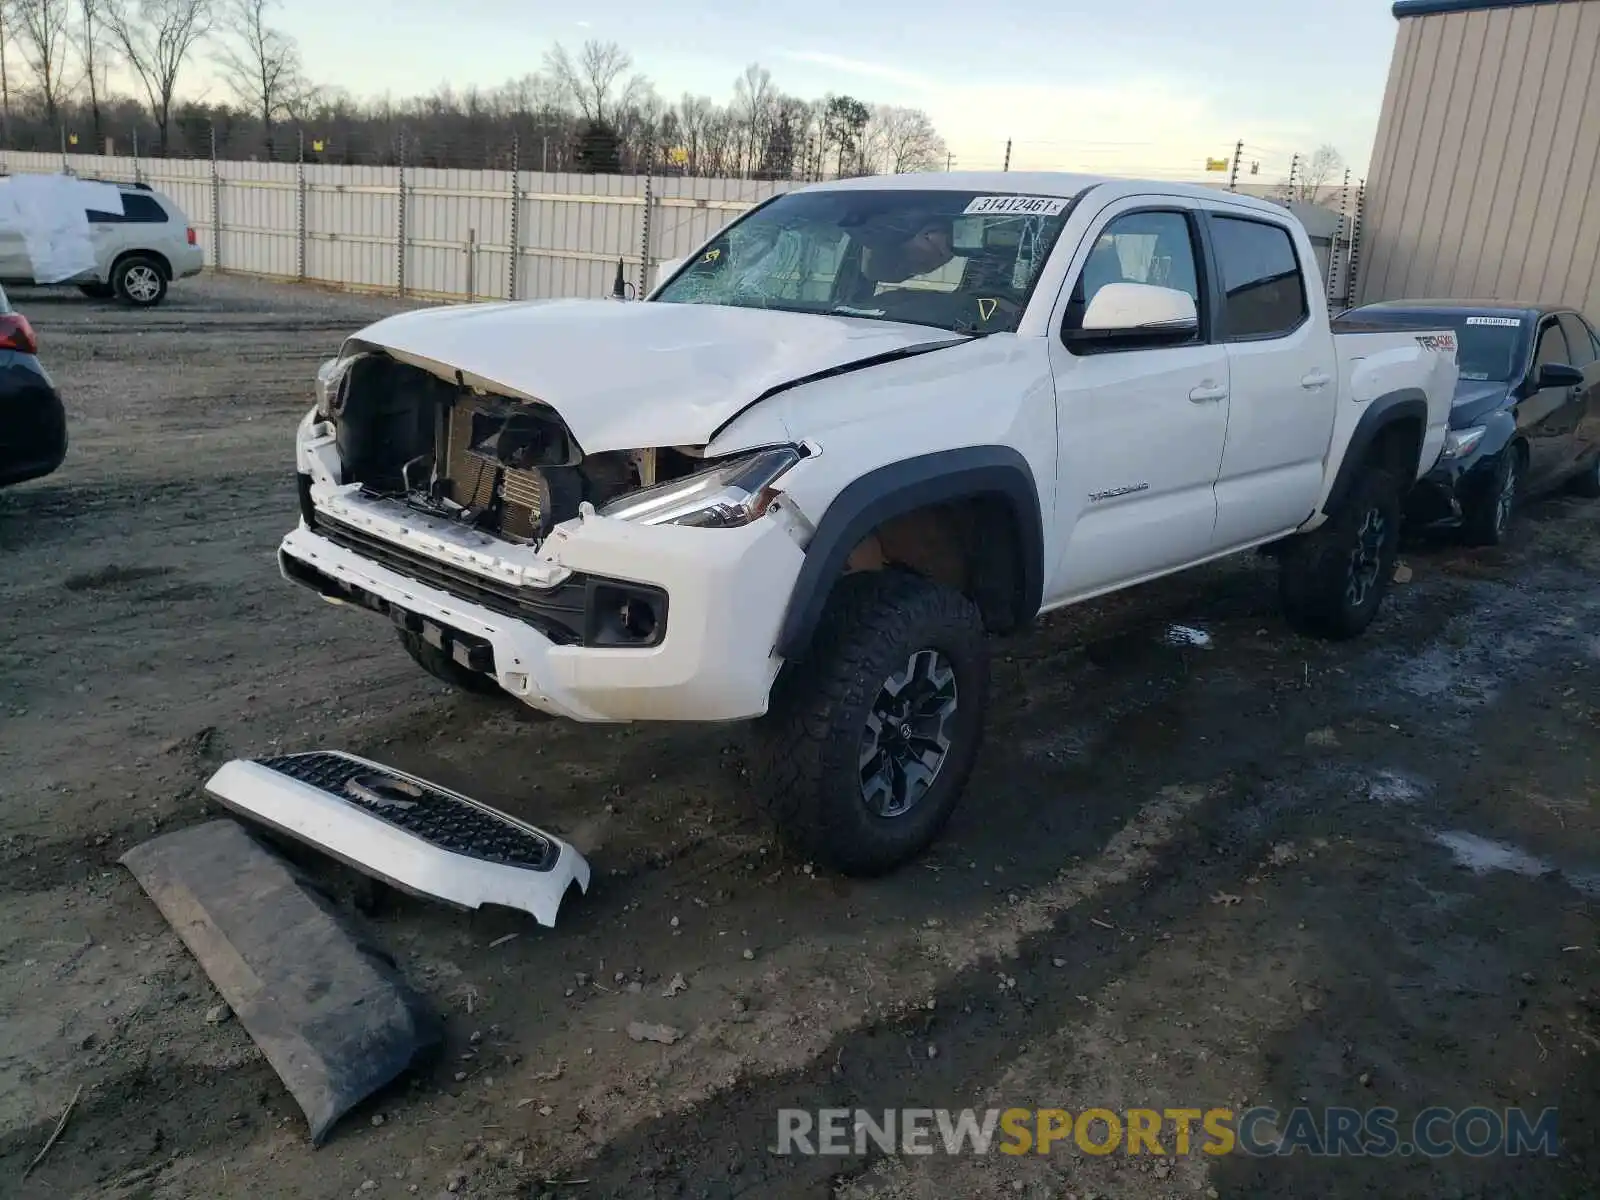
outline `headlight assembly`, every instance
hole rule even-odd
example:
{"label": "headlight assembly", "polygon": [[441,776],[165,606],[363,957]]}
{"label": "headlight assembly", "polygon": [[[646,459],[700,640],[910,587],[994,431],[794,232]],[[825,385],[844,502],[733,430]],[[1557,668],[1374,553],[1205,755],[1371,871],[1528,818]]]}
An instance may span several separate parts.
{"label": "headlight assembly", "polygon": [[1442,454],[1443,458],[1452,459],[1461,457],[1471,452],[1482,440],[1486,432],[1486,426],[1477,426],[1459,430],[1451,430],[1447,434]]}
{"label": "headlight assembly", "polygon": [[340,390],[351,369],[367,355],[363,354],[354,354],[344,357],[329,359],[320,365],[316,374],[315,395],[316,411],[320,420],[338,415]]}
{"label": "headlight assembly", "polygon": [[596,511],[602,516],[649,525],[670,524],[699,527],[735,527],[748,524],[764,513],[776,494],[773,484],[804,457],[795,446],[780,446],[760,450],[683,477],[621,496]]}

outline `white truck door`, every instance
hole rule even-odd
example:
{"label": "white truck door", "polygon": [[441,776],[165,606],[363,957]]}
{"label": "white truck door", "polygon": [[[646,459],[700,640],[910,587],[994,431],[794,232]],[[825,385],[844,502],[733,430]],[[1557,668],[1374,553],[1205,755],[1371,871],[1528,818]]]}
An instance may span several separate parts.
{"label": "white truck door", "polygon": [[1327,454],[1339,395],[1335,347],[1317,277],[1312,246],[1295,224],[1246,210],[1211,207],[1206,218],[1220,294],[1217,329],[1228,351],[1231,395],[1226,442],[1216,491],[1218,511],[1212,550],[1220,552],[1288,532],[1303,523],[1315,510],[1323,487]]}
{"label": "white truck door", "polygon": [[[1046,604],[1059,604],[1192,562],[1208,553],[1215,521],[1215,487],[1228,423],[1229,379],[1226,349],[1212,338],[1211,299],[1204,287],[1198,205],[1178,197],[1137,197],[1117,201],[1098,214],[1076,254],[1052,318],[1048,339],[1058,408],[1057,560],[1047,566]],[[1194,299],[1200,320],[1199,334],[1180,344],[1136,339],[1092,349],[1068,344],[1067,337],[1100,287],[1118,282],[1151,284],[1185,291]]]}

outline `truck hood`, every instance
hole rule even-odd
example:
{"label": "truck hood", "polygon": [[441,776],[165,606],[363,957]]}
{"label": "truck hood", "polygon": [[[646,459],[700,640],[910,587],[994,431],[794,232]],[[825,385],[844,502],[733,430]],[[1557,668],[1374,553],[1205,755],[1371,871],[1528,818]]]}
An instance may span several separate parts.
{"label": "truck hood", "polygon": [[706,443],[722,425],[771,390],[813,377],[965,342],[971,339],[936,328],[875,320],[696,304],[583,300],[559,300],[465,305],[421,310],[385,318],[351,337],[344,353],[376,348],[447,378],[459,371],[467,384],[549,405],[563,418],[584,453]]}

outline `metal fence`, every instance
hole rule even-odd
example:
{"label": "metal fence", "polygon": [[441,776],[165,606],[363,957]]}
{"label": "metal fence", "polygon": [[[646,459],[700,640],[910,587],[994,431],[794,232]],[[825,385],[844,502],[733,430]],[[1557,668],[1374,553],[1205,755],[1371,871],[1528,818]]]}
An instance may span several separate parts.
{"label": "metal fence", "polygon": [[642,293],[653,281],[655,264],[686,255],[739,213],[793,184],[788,182],[177,159],[0,151],[0,172],[54,173],[66,168],[79,177],[149,183],[184,209],[213,270],[438,300],[521,299],[610,295],[621,263],[626,282]]}

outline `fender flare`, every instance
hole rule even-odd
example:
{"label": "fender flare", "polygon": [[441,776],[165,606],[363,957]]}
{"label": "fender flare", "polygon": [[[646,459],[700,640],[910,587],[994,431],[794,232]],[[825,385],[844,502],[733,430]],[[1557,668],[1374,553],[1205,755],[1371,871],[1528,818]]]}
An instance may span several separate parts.
{"label": "fender flare", "polygon": [[[1428,403],[1426,394],[1420,388],[1404,388],[1382,395],[1371,402],[1361,416],[1346,447],[1331,489],[1322,507],[1324,513],[1330,514],[1338,508],[1356,482],[1357,475],[1371,448],[1383,430],[1400,421],[1414,419],[1418,421],[1425,441],[1428,421]],[[1412,478],[1405,481],[1407,486],[1415,482],[1415,465]]]}
{"label": "fender flare", "polygon": [[881,466],[849,483],[834,499],[824,513],[809,544],[779,632],[776,653],[785,659],[796,658],[807,646],[819,622],[834,583],[841,577],[851,552],[875,528],[890,519],[930,505],[986,496],[998,498],[1010,511],[1018,541],[1019,568],[1014,586],[1014,610],[1020,623],[1035,617],[1042,603],[1044,550],[1040,502],[1035,477],[1025,457],[1012,447],[981,445],[931,453]]}

